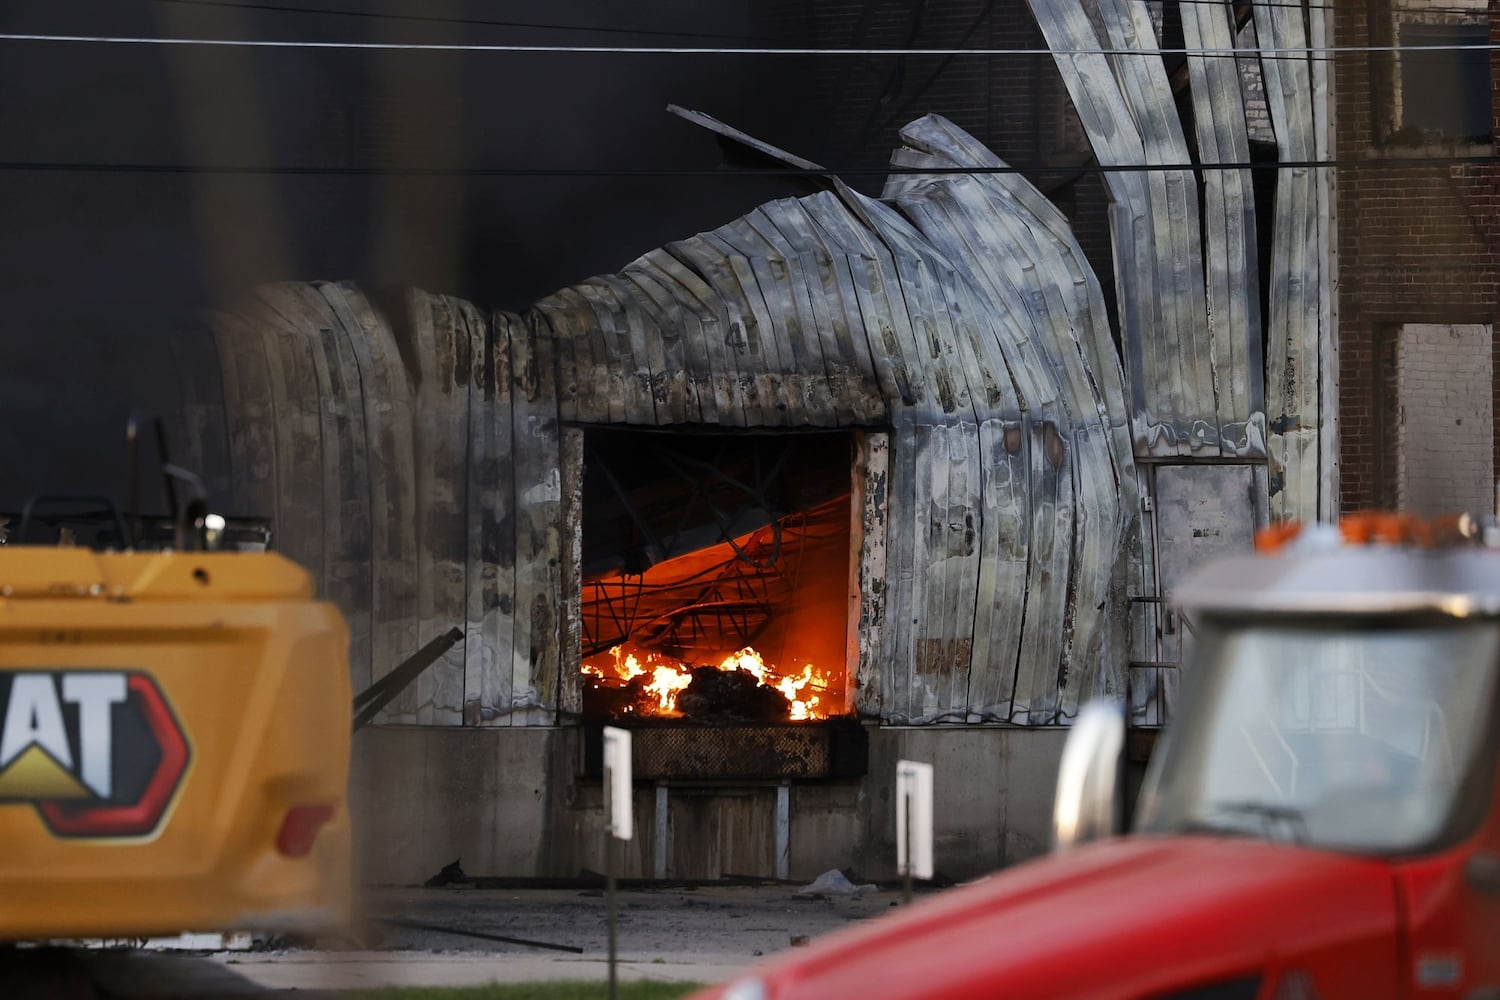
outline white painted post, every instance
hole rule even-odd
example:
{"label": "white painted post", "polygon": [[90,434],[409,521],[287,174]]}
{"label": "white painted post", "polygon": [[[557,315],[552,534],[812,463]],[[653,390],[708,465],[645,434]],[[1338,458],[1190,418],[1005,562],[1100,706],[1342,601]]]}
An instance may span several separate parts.
{"label": "white painted post", "polygon": [[615,839],[626,841],[633,840],[631,732],[614,727],[605,727],[603,731],[604,769],[606,779],[605,816],[607,832]]}
{"label": "white painted post", "polygon": [[897,765],[897,785],[896,789],[898,869],[903,877],[905,901],[910,902],[912,878],[932,879],[933,875],[933,766],[928,763],[900,760]]}
{"label": "white painted post", "polygon": [[633,826],[631,732],[614,727],[604,727],[603,732],[603,780],[605,823],[605,853],[609,976],[608,997],[613,1000],[617,997],[617,902],[614,858],[617,840],[628,841],[633,839]]}

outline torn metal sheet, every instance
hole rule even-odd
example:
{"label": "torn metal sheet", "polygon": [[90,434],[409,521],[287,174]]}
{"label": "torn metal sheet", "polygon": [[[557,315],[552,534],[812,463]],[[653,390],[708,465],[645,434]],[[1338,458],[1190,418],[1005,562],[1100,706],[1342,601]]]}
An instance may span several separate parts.
{"label": "torn metal sheet", "polygon": [[[1261,329],[1245,312],[1259,295],[1244,295],[1256,257],[1242,248],[1246,224],[1253,234],[1253,206],[1235,176],[1214,181],[1207,194],[1208,247],[1200,228],[1199,183],[1190,169],[1106,172],[1115,254],[1115,275],[1136,455],[1155,459],[1264,458],[1266,453],[1264,404],[1245,368],[1261,357]],[[1106,166],[1180,165],[1191,161],[1163,60],[1143,56],[1160,47],[1146,4],[1140,0],[1031,0],[1030,4],[1099,162]],[[1241,92],[1207,69],[1206,62],[1234,63],[1199,59],[1190,64],[1200,149],[1208,160],[1222,158],[1245,130]],[[1184,14],[1185,37],[1218,37],[1223,14],[1216,10]]]}

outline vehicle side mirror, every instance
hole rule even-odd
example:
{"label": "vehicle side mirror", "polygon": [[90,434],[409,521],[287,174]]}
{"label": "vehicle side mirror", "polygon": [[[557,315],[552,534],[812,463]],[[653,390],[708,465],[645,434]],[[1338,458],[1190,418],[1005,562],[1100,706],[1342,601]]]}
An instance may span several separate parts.
{"label": "vehicle side mirror", "polygon": [[1064,744],[1059,770],[1053,814],[1053,849],[1059,851],[1118,833],[1121,828],[1123,753],[1125,738],[1125,723],[1122,707],[1116,702],[1094,701],[1085,705],[1075,719]]}

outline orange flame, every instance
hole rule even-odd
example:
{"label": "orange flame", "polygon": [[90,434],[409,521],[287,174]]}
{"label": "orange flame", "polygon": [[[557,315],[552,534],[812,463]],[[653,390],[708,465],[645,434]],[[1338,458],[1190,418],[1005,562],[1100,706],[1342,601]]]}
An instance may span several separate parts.
{"label": "orange flame", "polygon": [[[619,683],[649,674],[652,680],[643,689],[654,700],[636,707],[642,714],[657,716],[677,716],[677,696],[691,684],[693,669],[680,661],[633,643],[616,646],[583,662],[580,668],[584,674]],[[788,700],[790,720],[797,721],[825,718],[830,714],[820,694],[827,692],[832,682],[831,673],[806,663],[799,673],[783,675],[756,650],[747,646],[726,657],[716,667],[725,672],[741,671],[750,675],[762,686],[775,688]]]}
{"label": "orange flame", "polygon": [[659,700],[659,707],[664,712],[676,711],[676,702],[678,694],[687,688],[692,679],[691,674],[669,666],[659,666],[654,669],[652,683],[646,687],[646,691],[656,696]]}

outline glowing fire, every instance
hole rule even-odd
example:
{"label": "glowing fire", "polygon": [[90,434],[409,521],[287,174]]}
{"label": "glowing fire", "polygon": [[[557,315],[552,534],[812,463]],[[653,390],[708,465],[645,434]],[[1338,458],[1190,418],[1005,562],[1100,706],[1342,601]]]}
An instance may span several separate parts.
{"label": "glowing fire", "polygon": [[[582,673],[610,681],[628,683],[636,678],[649,675],[651,681],[642,688],[654,700],[638,707],[642,714],[657,716],[677,716],[677,697],[692,681],[692,668],[680,661],[641,646],[631,643],[614,646],[609,651],[586,660],[581,667]],[[758,685],[778,690],[790,702],[789,718],[796,721],[827,717],[829,713],[819,692],[826,693],[832,679],[829,673],[806,663],[799,673],[782,674],[752,647],[746,647],[722,659],[717,670],[728,672],[739,671],[754,677]]]}

